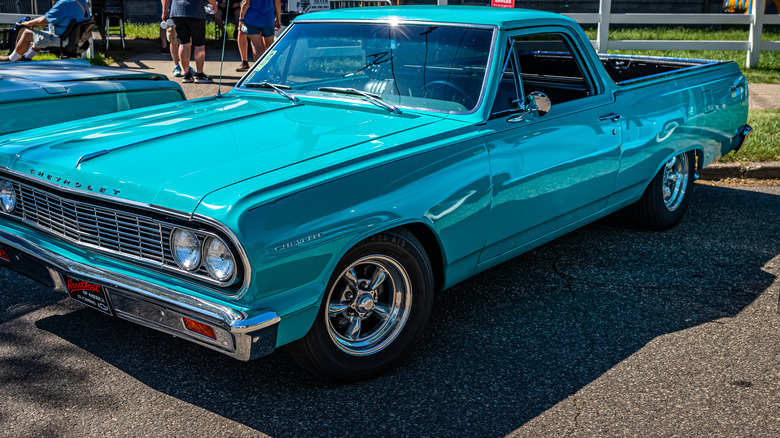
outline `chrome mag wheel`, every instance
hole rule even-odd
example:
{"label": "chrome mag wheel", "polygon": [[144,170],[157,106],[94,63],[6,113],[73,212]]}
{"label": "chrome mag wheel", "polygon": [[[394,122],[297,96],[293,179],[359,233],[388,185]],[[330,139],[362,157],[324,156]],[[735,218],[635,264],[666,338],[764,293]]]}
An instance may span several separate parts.
{"label": "chrome mag wheel", "polygon": [[683,202],[688,184],[690,165],[687,153],[673,157],[665,163],[663,170],[662,186],[661,186],[664,204],[667,210],[672,212],[678,209]]}
{"label": "chrome mag wheel", "polygon": [[371,355],[380,351],[393,342],[407,322],[412,302],[412,287],[409,275],[402,265],[392,258],[384,255],[367,255],[351,263],[340,275],[329,291],[325,311],[326,324],[329,337],[340,350],[350,355],[357,356]]}

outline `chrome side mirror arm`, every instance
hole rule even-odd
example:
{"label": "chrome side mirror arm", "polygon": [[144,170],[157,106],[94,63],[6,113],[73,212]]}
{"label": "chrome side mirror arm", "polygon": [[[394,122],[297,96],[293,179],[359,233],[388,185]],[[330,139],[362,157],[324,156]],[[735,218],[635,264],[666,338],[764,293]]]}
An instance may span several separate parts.
{"label": "chrome side mirror arm", "polygon": [[526,116],[533,115],[537,117],[542,116],[548,113],[551,107],[551,103],[548,97],[543,92],[533,91],[521,102],[519,99],[512,102],[517,105],[520,112],[508,119],[507,122],[514,123],[525,121],[524,120]]}

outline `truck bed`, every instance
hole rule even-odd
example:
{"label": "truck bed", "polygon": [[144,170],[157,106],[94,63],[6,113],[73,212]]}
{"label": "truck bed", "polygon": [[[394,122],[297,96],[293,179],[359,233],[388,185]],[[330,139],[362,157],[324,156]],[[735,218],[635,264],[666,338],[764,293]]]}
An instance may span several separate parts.
{"label": "truck bed", "polygon": [[674,73],[685,70],[696,69],[711,65],[723,63],[723,61],[646,56],[628,55],[618,55],[600,54],[599,59],[612,80],[620,86]]}

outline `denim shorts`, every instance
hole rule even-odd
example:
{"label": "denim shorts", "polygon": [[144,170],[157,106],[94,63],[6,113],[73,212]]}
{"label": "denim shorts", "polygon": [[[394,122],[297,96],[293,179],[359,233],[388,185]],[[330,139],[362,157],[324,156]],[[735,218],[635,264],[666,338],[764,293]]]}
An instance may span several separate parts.
{"label": "denim shorts", "polygon": [[33,44],[35,47],[40,49],[54,47],[59,47],[61,39],[57,35],[47,31],[33,29]]}
{"label": "denim shorts", "polygon": [[265,27],[257,27],[250,25],[246,23],[243,23],[242,31],[248,35],[253,35],[260,34],[264,37],[269,37],[274,36],[275,32],[275,26]]}

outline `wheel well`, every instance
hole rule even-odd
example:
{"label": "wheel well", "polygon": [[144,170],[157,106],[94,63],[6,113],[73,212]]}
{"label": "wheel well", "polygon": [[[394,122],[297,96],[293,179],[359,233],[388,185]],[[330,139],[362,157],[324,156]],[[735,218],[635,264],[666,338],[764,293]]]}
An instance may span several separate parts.
{"label": "wheel well", "polygon": [[444,281],[443,261],[442,257],[441,248],[435,235],[431,229],[422,223],[412,223],[401,226],[413,234],[421,243],[430,261],[434,277],[434,290],[438,291],[442,288]]}

